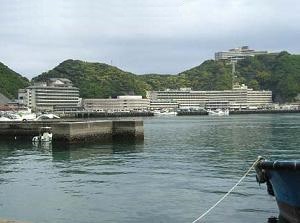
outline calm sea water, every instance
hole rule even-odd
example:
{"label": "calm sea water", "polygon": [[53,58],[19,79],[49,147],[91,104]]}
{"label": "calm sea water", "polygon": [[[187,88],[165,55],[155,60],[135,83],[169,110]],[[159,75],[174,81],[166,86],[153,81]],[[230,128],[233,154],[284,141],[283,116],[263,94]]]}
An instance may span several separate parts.
{"label": "calm sea water", "polygon": [[[38,148],[28,143],[15,142],[9,143],[0,142],[0,218],[15,219],[36,223],[69,223],[128,222],[132,223],[143,222],[147,223],[166,222],[178,223],[191,222],[203,213],[234,185],[259,155],[272,159],[299,159],[300,153],[300,115],[288,114],[286,115],[238,115],[226,117],[197,116],[193,117],[153,117],[144,119],[145,141],[139,144],[127,143],[97,144],[71,147],[72,148],[46,147]],[[268,222],[268,218],[279,215],[275,200],[267,194],[265,185],[258,185],[255,180],[255,176],[253,172],[233,193],[206,217],[203,222],[241,222],[245,223]]]}

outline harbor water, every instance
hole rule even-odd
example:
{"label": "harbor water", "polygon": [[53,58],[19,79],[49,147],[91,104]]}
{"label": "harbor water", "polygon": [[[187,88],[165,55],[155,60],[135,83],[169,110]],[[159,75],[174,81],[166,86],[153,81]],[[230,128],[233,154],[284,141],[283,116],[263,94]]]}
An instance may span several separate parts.
{"label": "harbor water", "polygon": [[[166,222],[175,223],[192,222],[210,207],[236,183],[256,159],[259,154],[269,159],[300,159],[300,114],[253,114],[251,115],[234,115],[226,117],[194,116],[144,117],[145,142],[116,142],[112,143],[75,145],[68,148],[50,145],[34,146],[31,142],[9,141],[0,143],[0,218],[18,220],[35,223],[91,223],[108,222],[149,223]],[[254,171],[224,201],[205,217],[204,222],[209,223],[224,222],[239,223],[268,222],[270,218],[279,216],[275,200],[267,194],[266,185],[257,185]]]}

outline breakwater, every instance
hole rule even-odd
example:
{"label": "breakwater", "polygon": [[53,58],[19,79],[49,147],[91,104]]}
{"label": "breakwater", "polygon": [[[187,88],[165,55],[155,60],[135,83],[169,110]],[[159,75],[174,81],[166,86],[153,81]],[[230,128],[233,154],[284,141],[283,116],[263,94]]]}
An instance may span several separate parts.
{"label": "breakwater", "polygon": [[39,135],[40,127],[51,127],[53,135],[53,142],[64,142],[70,144],[78,143],[83,142],[104,141],[108,141],[121,139],[132,140],[144,140],[144,134],[143,121],[127,120],[129,121],[115,120],[110,120],[104,121],[51,121],[13,122],[1,122],[0,127],[0,140],[18,139],[22,139],[31,140],[33,136]]}
{"label": "breakwater", "polygon": [[203,110],[201,111],[178,111],[177,114],[179,116],[194,115],[208,115],[208,112]]}
{"label": "breakwater", "polygon": [[12,220],[8,220],[0,219],[0,223],[26,223],[24,222],[16,221]]}
{"label": "breakwater", "polygon": [[[272,114],[293,113],[300,113],[300,111],[299,109],[293,110],[277,110],[270,109],[266,110],[238,110],[230,111],[230,115],[247,114]],[[206,111],[178,111],[177,114],[179,116],[196,115],[208,115],[208,112]]]}
{"label": "breakwater", "polygon": [[273,110],[242,110],[230,111],[230,114],[275,114],[279,113],[277,114],[288,113],[300,113],[300,110],[299,109],[295,110],[275,110],[271,109]]}
{"label": "breakwater", "polygon": [[98,118],[117,117],[141,117],[154,116],[154,113],[152,112],[133,112],[135,111],[127,112],[95,112],[81,111],[77,111],[75,112],[68,112],[61,114],[59,114],[60,117],[73,118]]}

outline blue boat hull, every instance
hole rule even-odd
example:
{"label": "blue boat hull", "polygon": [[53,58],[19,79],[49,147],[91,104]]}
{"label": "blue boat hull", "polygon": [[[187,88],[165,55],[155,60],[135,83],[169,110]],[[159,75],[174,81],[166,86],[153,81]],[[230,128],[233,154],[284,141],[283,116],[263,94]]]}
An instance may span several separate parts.
{"label": "blue boat hull", "polygon": [[263,172],[265,180],[268,186],[268,192],[276,197],[276,199],[279,209],[281,217],[287,221],[291,223],[300,223],[300,162],[296,161],[293,162],[281,161],[272,162],[268,161],[263,161],[257,166]]}
{"label": "blue boat hull", "polygon": [[281,216],[288,221],[292,223],[300,223],[300,171],[295,171],[291,172],[287,170],[271,170],[267,171],[267,176],[268,176],[274,192]]}

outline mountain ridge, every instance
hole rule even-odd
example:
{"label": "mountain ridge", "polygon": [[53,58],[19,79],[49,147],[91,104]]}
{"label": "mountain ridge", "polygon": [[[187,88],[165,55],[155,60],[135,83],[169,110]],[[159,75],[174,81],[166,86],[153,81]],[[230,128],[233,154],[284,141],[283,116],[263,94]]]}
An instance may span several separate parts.
{"label": "mountain ridge", "polygon": [[[41,81],[50,78],[58,77],[70,79],[76,87],[80,89],[81,98],[104,98],[115,97],[119,95],[132,94],[136,94],[145,96],[147,90],[151,90],[178,89],[184,87],[189,87],[195,90],[222,90],[231,89],[232,83],[231,65],[225,61],[206,60],[201,64],[192,68],[176,74],[148,74],[138,75],[104,63],[92,62],[68,59],[62,62],[52,69],[33,78],[32,81]],[[244,83],[255,90],[273,90],[273,97],[275,102],[291,102],[300,92],[300,55],[293,55],[284,51],[278,54],[272,54],[260,55],[253,57],[249,57],[239,61],[236,66],[236,75],[235,82]]]}
{"label": "mountain ridge", "polygon": [[14,71],[4,64],[0,62],[0,93],[1,93],[5,96],[10,99],[13,99],[17,97],[18,89],[20,89],[28,86],[29,84],[29,80],[25,77],[24,77],[20,74]]}

